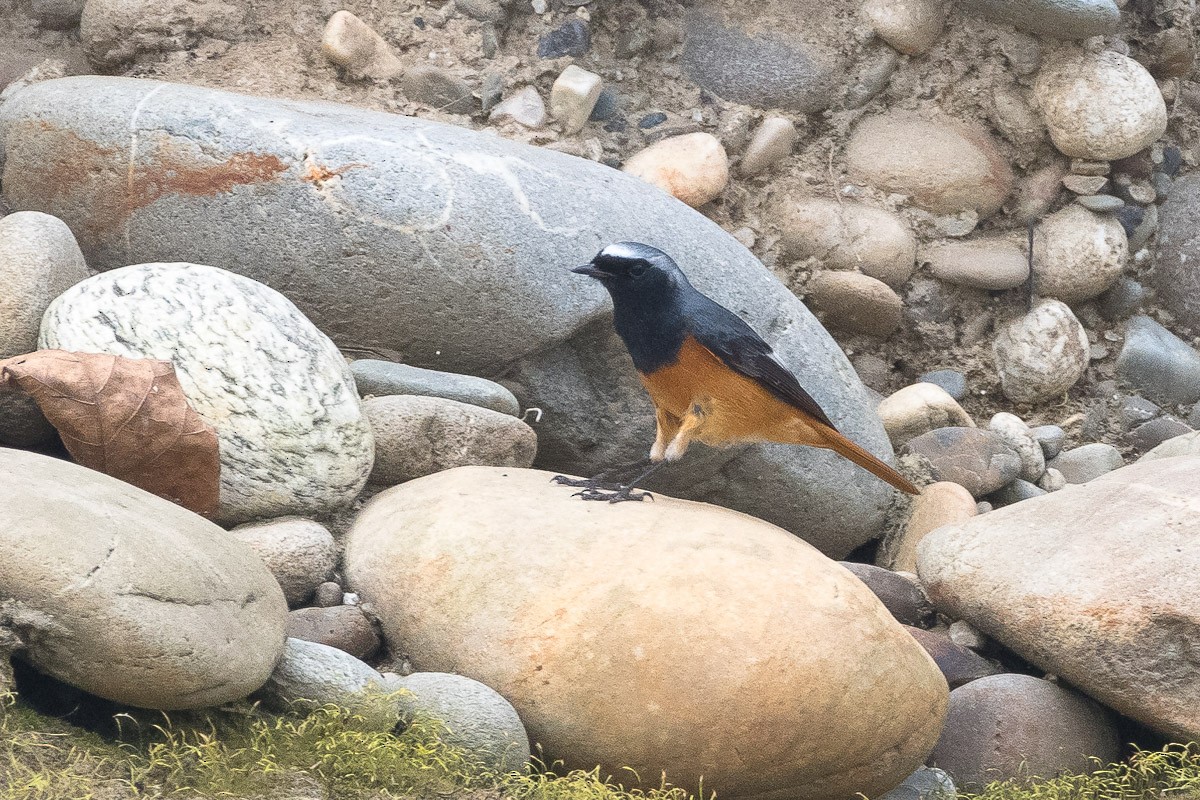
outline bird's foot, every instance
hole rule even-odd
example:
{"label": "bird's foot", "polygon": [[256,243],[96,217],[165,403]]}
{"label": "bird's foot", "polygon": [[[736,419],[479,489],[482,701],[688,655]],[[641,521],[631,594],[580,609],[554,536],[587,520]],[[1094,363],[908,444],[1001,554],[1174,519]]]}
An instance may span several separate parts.
{"label": "bird's foot", "polygon": [[580,496],[583,500],[594,501],[606,501],[610,504],[631,501],[642,501],[647,498],[654,500],[654,495],[648,492],[635,490],[633,486],[622,486],[606,491],[596,487],[586,487],[577,492],[572,496]]}

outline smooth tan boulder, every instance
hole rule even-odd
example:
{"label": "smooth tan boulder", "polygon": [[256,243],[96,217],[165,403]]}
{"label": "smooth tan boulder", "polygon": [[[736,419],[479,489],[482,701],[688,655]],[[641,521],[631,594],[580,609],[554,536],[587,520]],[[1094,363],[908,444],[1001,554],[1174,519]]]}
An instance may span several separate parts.
{"label": "smooth tan boulder", "polygon": [[418,670],[456,672],[487,684],[509,700],[548,759],[629,779],[628,767],[654,785],[663,771],[675,785],[717,791],[721,797],[802,800],[846,800],[858,791],[873,797],[893,787],[920,765],[938,738],[947,701],[947,686],[936,665],[860,580],[801,540],[765,522],[722,508],[665,497],[613,505],[583,501],[542,471],[465,466],[422,478],[380,493],[362,512],[348,534],[344,571],[352,589],[375,608],[390,644],[403,649]]}
{"label": "smooth tan boulder", "polygon": [[1200,601],[1195,578],[1200,569],[1200,457],[1179,457],[1144,462],[1112,471],[1093,480],[931,531],[918,545],[918,567],[922,582],[940,611],[968,622],[1039,667],[1056,675],[1111,708],[1182,742],[1200,737]]}
{"label": "smooth tan boulder", "polygon": [[155,709],[183,709],[217,705],[245,697],[266,682],[283,651],[287,606],[281,589],[260,558],[249,547],[204,518],[124,482],[71,463],[18,450],[0,449],[0,485],[5,488],[0,510],[0,641],[11,631],[23,645],[22,654],[40,670],[87,692],[121,703]]}

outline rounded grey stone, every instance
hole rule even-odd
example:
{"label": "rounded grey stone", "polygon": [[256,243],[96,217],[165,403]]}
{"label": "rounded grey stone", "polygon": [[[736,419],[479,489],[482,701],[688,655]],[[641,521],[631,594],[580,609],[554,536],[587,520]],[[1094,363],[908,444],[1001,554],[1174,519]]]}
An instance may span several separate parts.
{"label": "rounded grey stone", "polygon": [[373,431],[375,443],[375,464],[370,477],[370,483],[392,485],[459,466],[497,466],[530,467],[537,449],[537,436],[527,424],[510,415],[443,398],[406,395],[391,395],[383,397],[371,397],[364,401],[364,409]]}
{"label": "rounded grey stone", "polygon": [[361,359],[352,362],[351,367],[360,396],[414,395],[438,397],[478,406],[514,416],[520,415],[519,403],[511,391],[492,381],[477,377],[424,369],[405,364],[373,359]]}
{"label": "rounded grey stone", "polygon": [[335,647],[294,638],[287,638],[277,665],[258,695],[267,707],[279,711],[310,711],[325,705],[335,705],[361,717],[366,728],[379,731],[390,731],[399,723],[400,713],[395,700],[389,697],[391,691],[380,674],[359,659]]}
{"label": "rounded grey stone", "polygon": [[1124,463],[1119,450],[1111,445],[1103,443],[1091,443],[1063,452],[1048,462],[1047,466],[1057,470],[1062,474],[1068,484],[1079,484],[1086,483],[1106,473],[1122,467]]}
{"label": "rounded grey stone", "polygon": [[1091,211],[1098,213],[1109,213],[1117,211],[1125,207],[1125,203],[1121,198],[1105,194],[1099,194],[1095,195],[1084,195],[1076,198],[1076,203]]}
{"label": "rounded grey stone", "polygon": [[89,274],[83,255],[71,231],[63,221],[50,215],[34,211],[11,213],[0,218],[0,292],[0,360],[37,350],[38,333],[43,314],[53,300],[73,285],[87,278]]}
{"label": "rounded grey stone", "polygon": [[44,316],[39,344],[43,347],[171,361],[190,405],[217,430],[221,460],[219,520],[228,524],[266,517],[328,513],[351,502],[365,484],[373,461],[373,442],[347,364],[335,346],[283,295],[258,282],[224,270],[197,264],[158,264],[134,265],[100,274],[76,285],[53,301]]}
{"label": "rounded grey stone", "polygon": [[1006,412],[1002,412],[993,416],[989,423],[989,429],[996,434],[1011,448],[1017,453],[1021,460],[1021,469],[1020,478],[1028,482],[1033,482],[1040,478],[1045,468],[1045,458],[1041,446],[1034,437],[1032,431],[1026,423],[1015,415]]}
{"label": "rounded grey stone", "polygon": [[308,600],[317,588],[332,576],[339,556],[335,541],[328,529],[314,520],[294,517],[282,518],[239,526],[229,531],[232,536],[248,545],[263,561],[279,583],[290,606],[297,606]]}
{"label": "rounded grey stone", "polygon": [[843,60],[834,49],[811,38],[802,38],[793,34],[794,12],[782,15],[772,12],[774,5],[758,6],[749,18],[730,12],[731,7],[711,2],[691,8],[685,18],[685,33],[682,67],[694,82],[726,100],[762,108],[778,108],[801,113],[814,113],[825,109],[836,99],[845,71]]}
{"label": "rounded grey stone", "polygon": [[996,507],[1001,507],[1042,496],[1049,492],[1034,483],[1023,479],[1017,479],[991,495],[991,500]]}
{"label": "rounded grey stone", "polygon": [[918,382],[925,382],[932,383],[942,388],[956,401],[961,401],[966,397],[967,389],[966,377],[961,373],[955,370],[946,369],[944,370],[937,370],[925,373],[918,377]]}
{"label": "rounded grey stone", "polygon": [[[43,82],[23,90],[0,107],[0,135],[6,160],[3,195],[15,209],[54,209],[77,232],[92,267],[107,269],[153,259],[186,259],[220,265],[286,292],[321,329],[350,352],[368,350],[416,366],[504,379],[524,405],[542,408],[538,463],[552,470],[587,475],[644,457],[654,436],[653,408],[611,326],[609,300],[601,287],[568,271],[613,241],[632,238],[670,252],[698,288],[738,314],[765,337],[842,432],[877,455],[889,457],[889,443],[866,391],[841,350],[794,295],[744,247],[707,218],[632,176],[587,160],[453,126],[339,105],[256,98],[200,87],[93,75]],[[693,453],[659,484],[676,496],[703,499],[765,518],[802,536],[835,558],[880,533],[891,488],[833,453],[806,447],[767,445]]]}
{"label": "rounded grey stone", "polygon": [[1021,469],[1021,460],[1017,453],[992,431],[963,427],[945,427],[923,434],[909,441],[904,447],[904,451],[922,456],[929,462],[934,480],[957,483],[967,489],[976,498],[992,493],[1016,479]]}
{"label": "rounded grey stone", "polygon": [[1148,452],[1164,442],[1191,432],[1193,428],[1173,417],[1165,416],[1147,422],[1134,429],[1129,435],[1128,439],[1138,453]]}
{"label": "rounded grey stone", "polygon": [[918,627],[928,627],[933,623],[934,609],[917,583],[890,570],[869,564],[842,561],[838,563],[862,581],[880,600],[897,621],[903,624]]}
{"label": "rounded grey stone", "polygon": [[1175,181],[1167,199],[1159,211],[1155,268],[1149,277],[1158,293],[1158,301],[1173,313],[1186,326],[1200,329],[1200,271],[1195,268],[1200,252],[1200,176],[1190,175]]}
{"label": "rounded grey stone", "polygon": [[920,767],[898,786],[879,798],[879,800],[956,800],[957,796],[955,785],[947,773],[937,768]]}
{"label": "rounded grey stone", "polygon": [[1148,316],[1136,316],[1129,319],[1126,327],[1124,344],[1116,362],[1117,375],[1126,383],[1158,402],[1170,405],[1191,403],[1200,400],[1200,353]]}
{"label": "rounded grey stone", "polygon": [[287,603],[273,577],[252,551],[214,524],[174,504],[98,472],[65,461],[16,450],[0,449],[0,479],[5,499],[0,508],[0,628],[10,629],[24,645],[23,655],[40,670],[68,684],[113,701],[146,708],[178,709],[206,707],[240,699],[262,686],[282,651]]}
{"label": "rounded grey stone", "polygon": [[1140,458],[1139,462],[1163,458],[1170,458],[1178,456],[1200,456],[1200,431],[1194,431],[1166,440]]}
{"label": "rounded grey stone", "polygon": [[1065,431],[1058,425],[1044,425],[1032,428],[1031,433],[1041,446],[1046,459],[1052,458],[1060,453],[1066,437]]}
{"label": "rounded grey stone", "polygon": [[1093,756],[1105,765],[1120,758],[1119,739],[1110,713],[1096,702],[1074,691],[1029,675],[1005,674],[980,678],[952,691],[945,729],[928,762],[948,772],[957,786],[975,792],[991,781],[1030,776],[1052,778],[1062,773],[1086,772],[1094,768]]}
{"label": "rounded grey stone", "polygon": [[528,736],[516,711],[506,699],[485,684],[457,674],[433,672],[419,672],[388,680],[390,690],[405,690],[397,698],[403,723],[410,723],[422,716],[445,725],[444,740],[492,768],[505,772],[523,771],[531,758]]}
{"label": "rounded grey stone", "polygon": [[1082,39],[1114,32],[1120,24],[1120,11],[1114,0],[967,0],[965,8],[995,20],[1009,24],[1024,32],[1063,39]]}

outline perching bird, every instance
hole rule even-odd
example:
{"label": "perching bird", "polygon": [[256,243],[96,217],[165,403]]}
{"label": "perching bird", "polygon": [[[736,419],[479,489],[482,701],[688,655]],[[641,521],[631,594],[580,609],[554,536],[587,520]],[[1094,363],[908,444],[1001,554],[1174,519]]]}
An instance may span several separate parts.
{"label": "perching bird", "polygon": [[[597,279],[610,293],[614,308],[614,328],[625,344],[656,410],[657,432],[649,457],[657,465],[682,458],[692,440],[715,446],[751,442],[778,442],[831,449],[904,492],[916,495],[920,491],[899,473],[836,430],[831,420],[773,353],[769,345],[743,320],[694,288],[673,260],[664,252],[644,244],[623,241],[606,247],[588,263],[571,271]],[[597,479],[586,481],[558,478],[560,483],[585,487],[584,498],[614,501],[640,499],[645,495],[631,491],[631,485],[649,473],[645,473],[612,493],[599,492]]]}

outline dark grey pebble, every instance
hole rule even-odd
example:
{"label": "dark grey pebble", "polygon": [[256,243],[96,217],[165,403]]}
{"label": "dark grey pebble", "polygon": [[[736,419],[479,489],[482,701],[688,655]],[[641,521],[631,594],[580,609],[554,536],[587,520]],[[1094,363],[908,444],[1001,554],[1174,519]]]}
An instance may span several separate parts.
{"label": "dark grey pebble", "polygon": [[581,19],[574,17],[555,29],[543,35],[539,41],[536,54],[541,58],[556,58],[564,56],[578,57],[587,53],[590,48],[590,29],[587,23]]}

